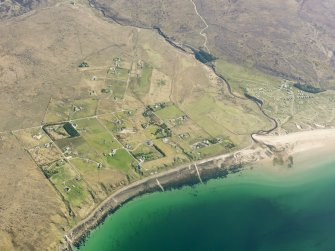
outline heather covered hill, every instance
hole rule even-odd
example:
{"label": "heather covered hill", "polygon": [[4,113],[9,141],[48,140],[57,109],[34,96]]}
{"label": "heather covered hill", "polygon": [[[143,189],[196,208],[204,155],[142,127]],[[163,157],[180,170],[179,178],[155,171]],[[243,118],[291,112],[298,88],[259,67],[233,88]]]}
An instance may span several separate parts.
{"label": "heather covered hill", "polygon": [[[335,87],[334,60],[335,45],[334,40],[335,2],[330,0],[319,1],[313,0],[298,1],[294,0],[277,1],[265,0],[255,0],[251,1],[245,0],[194,0],[198,13],[206,22],[209,27],[204,32],[208,38],[207,46],[218,56],[229,61],[254,67],[271,74],[291,79],[299,79],[314,85],[332,89]],[[146,0],[141,2],[124,0],[90,0],[92,4],[103,11],[106,15],[122,23],[146,27],[159,26],[166,35],[177,42],[191,45],[195,47],[202,47],[204,38],[198,33],[207,26],[196,13],[192,1],[156,1]]]}

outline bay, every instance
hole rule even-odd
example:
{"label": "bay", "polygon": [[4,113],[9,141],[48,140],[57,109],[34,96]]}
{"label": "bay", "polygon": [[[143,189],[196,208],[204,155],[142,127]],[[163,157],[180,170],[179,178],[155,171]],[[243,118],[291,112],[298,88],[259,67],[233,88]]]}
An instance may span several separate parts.
{"label": "bay", "polygon": [[157,250],[161,251],[196,250],[225,250],[229,251],[278,250],[335,250],[335,161],[330,161],[305,170],[300,166],[300,171],[284,171],[285,175],[274,172],[266,172],[257,169],[229,175],[226,179],[213,180],[207,183],[170,191],[151,194],[140,197],[124,205],[88,236],[85,242],[78,250],[83,251],[91,251],[95,250],[108,251]]}

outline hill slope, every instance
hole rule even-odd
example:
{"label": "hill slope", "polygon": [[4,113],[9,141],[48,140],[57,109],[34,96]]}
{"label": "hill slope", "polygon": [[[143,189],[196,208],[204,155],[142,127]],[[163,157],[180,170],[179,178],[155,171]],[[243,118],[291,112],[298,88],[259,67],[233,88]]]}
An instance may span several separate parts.
{"label": "hill slope", "polygon": [[[203,33],[207,34],[209,47],[215,55],[233,62],[246,64],[277,76],[300,80],[310,84],[327,88],[335,88],[334,62],[335,40],[334,28],[335,18],[335,2],[330,0],[321,1],[311,0],[300,1],[292,0],[287,0],[279,2],[267,0],[239,0],[235,1],[227,0],[222,1],[214,0],[195,0],[197,11],[209,27]],[[196,14],[192,1],[171,1],[167,4],[163,1],[144,0],[139,3],[135,1],[115,0],[111,1],[103,0],[90,0],[92,4],[103,11],[107,15],[123,23],[142,26],[159,26],[165,34],[179,42],[192,45],[197,48],[203,45],[203,37],[199,32],[206,27],[204,23]],[[186,31],[180,27],[186,27]]]}

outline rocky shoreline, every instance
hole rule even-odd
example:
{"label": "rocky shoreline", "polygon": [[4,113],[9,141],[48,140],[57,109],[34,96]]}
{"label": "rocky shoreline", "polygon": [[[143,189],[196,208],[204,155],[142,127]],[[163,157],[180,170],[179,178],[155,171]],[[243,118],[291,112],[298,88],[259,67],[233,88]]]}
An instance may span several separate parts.
{"label": "rocky shoreline", "polygon": [[176,189],[185,186],[191,186],[196,184],[205,182],[212,179],[221,178],[225,178],[230,173],[235,173],[241,171],[243,167],[242,160],[237,165],[235,154],[231,154],[200,161],[199,162],[174,168],[162,173],[148,177],[133,183],[117,191],[100,204],[90,215],[80,222],[64,236],[65,244],[60,250],[65,251],[72,250],[73,247],[79,246],[90,232],[105,220],[108,216],[116,211],[124,204],[139,196],[150,193],[159,191],[163,191],[171,189]]}

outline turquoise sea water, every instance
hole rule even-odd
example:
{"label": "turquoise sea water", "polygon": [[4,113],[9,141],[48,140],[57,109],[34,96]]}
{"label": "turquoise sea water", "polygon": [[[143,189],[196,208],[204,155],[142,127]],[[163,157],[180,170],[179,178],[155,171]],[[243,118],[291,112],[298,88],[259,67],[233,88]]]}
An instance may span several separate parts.
{"label": "turquoise sea water", "polygon": [[162,193],[155,193],[138,198],[130,202],[108,218],[103,224],[90,234],[85,243],[80,247],[79,251],[139,251],[143,251],[220,250],[234,251],[273,250],[284,251],[335,250],[335,161],[314,168],[280,175],[273,173],[266,173],[255,170],[232,175],[224,179],[211,181],[205,184]]}

